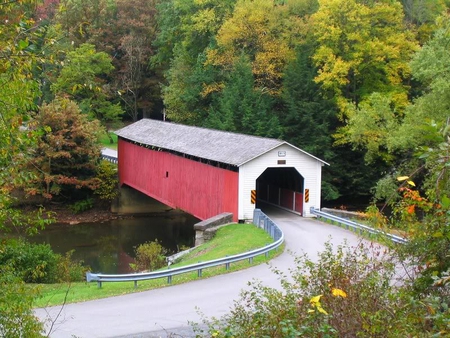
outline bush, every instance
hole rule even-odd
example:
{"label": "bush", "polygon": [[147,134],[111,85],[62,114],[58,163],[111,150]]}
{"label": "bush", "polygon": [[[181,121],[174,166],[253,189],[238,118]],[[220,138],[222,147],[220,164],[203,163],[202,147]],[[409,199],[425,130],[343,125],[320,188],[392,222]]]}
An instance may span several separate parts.
{"label": "bush", "polygon": [[235,304],[230,314],[218,319],[203,318],[207,328],[207,333],[195,326],[198,336],[230,337],[398,337],[417,336],[417,332],[427,332],[426,322],[427,312],[426,306],[410,297],[409,290],[393,286],[395,267],[379,249],[361,245],[356,248],[341,245],[334,251],[331,245],[327,244],[325,251],[320,254],[317,263],[304,256],[296,257],[296,266],[289,277],[278,271],[282,288],[280,290],[264,286],[259,282],[249,283],[251,288],[242,292],[241,297]]}
{"label": "bush", "polygon": [[135,264],[130,264],[130,267],[135,271],[152,271],[160,268],[166,266],[166,256],[168,252],[156,239],[155,241],[142,244],[136,247],[135,252],[136,256],[135,260]]}
{"label": "bush", "polygon": [[51,283],[56,282],[57,270],[57,266],[59,258],[57,254],[54,253],[49,245],[45,244],[31,244],[23,240],[9,240],[1,243],[0,248],[0,266],[9,266],[15,274],[17,276],[26,283]]}
{"label": "bush", "polygon": [[64,256],[54,253],[49,244],[33,244],[29,243],[24,240],[13,240],[3,241],[0,245],[0,268],[8,268],[16,276],[26,283],[48,283],[82,281],[87,268],[82,265],[82,262],[73,262],[71,258],[73,251],[68,253]]}
{"label": "bush", "polygon": [[71,250],[64,255],[63,256],[59,255],[57,280],[59,282],[75,282],[84,281],[86,272],[90,270],[89,266],[84,266],[82,261],[75,261],[71,258],[75,250]]}
{"label": "bush", "polygon": [[45,337],[40,333],[44,333],[42,325],[34,315],[32,309],[33,301],[37,294],[35,289],[27,288],[21,280],[15,275],[10,267],[4,266],[0,266],[0,337],[17,338],[27,337],[28,338],[38,338]]}
{"label": "bush", "polygon": [[85,198],[87,199],[81,200],[76,202],[70,206],[71,210],[76,214],[79,213],[92,209],[94,205],[94,202],[92,198]]}
{"label": "bush", "polygon": [[94,192],[101,200],[107,201],[111,201],[118,196],[118,183],[117,165],[109,162],[105,160],[102,160],[97,168],[97,174],[96,178],[98,182],[98,185]]}

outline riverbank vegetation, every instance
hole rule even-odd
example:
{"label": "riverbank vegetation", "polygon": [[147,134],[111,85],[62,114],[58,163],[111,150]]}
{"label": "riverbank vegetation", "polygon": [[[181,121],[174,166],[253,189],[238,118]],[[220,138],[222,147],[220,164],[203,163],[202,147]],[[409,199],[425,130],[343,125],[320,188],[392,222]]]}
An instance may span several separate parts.
{"label": "riverbank vegetation", "polygon": [[[43,208],[52,203],[71,204],[76,211],[113,198],[116,174],[111,167],[101,175],[99,135],[125,121],[135,121],[142,117],[162,118],[180,123],[283,139],[331,164],[324,168],[322,194],[325,200],[345,203],[374,201],[369,213],[374,224],[401,230],[408,235],[409,244],[394,249],[398,258],[416,267],[409,297],[417,306],[428,305],[428,314],[419,311],[427,320],[412,336],[448,334],[449,321],[450,183],[448,167],[450,150],[449,125],[450,3],[446,0],[290,0],[284,1],[262,0],[170,0],[166,1],[118,0],[23,0],[0,3],[0,232],[36,233],[52,220]],[[1,316],[1,329],[8,329],[6,336],[37,336],[26,289],[16,285],[17,274],[12,266],[2,265],[0,269],[1,289]],[[332,336],[336,327],[314,326],[301,316],[305,324],[296,323],[291,335],[300,332],[297,325],[307,325],[315,336]],[[310,298],[312,314],[326,308],[319,298]],[[31,213],[23,213],[21,201],[40,206]],[[387,206],[392,212],[387,216],[384,212]],[[437,300],[428,304],[429,296]]]}

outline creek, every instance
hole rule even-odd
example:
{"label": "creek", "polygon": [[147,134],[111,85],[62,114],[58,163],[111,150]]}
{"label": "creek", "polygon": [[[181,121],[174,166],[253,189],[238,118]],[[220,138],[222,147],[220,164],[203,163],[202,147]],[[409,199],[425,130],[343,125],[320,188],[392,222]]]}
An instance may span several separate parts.
{"label": "creek", "polygon": [[158,240],[162,245],[172,253],[178,252],[181,247],[194,247],[195,233],[193,227],[199,220],[187,213],[177,212],[162,216],[137,216],[130,219],[118,219],[96,223],[81,223],[72,225],[64,224],[51,224],[38,234],[28,239],[33,243],[48,243],[56,253],[64,254],[68,251],[75,250],[72,257],[76,260],[83,260],[84,264],[89,266],[92,272],[98,272],[110,274],[131,272],[129,264],[134,262],[135,247],[148,241]]}

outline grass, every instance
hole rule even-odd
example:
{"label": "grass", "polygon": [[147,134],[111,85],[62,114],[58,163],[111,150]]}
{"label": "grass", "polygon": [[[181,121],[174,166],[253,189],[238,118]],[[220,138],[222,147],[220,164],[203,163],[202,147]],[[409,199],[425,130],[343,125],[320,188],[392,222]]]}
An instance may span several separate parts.
{"label": "grass", "polygon": [[[115,134],[111,132],[108,132],[108,135],[107,133],[104,133],[100,139],[100,141],[103,147],[115,150],[117,150],[117,142],[118,136]],[[113,143],[111,143],[110,138],[107,136],[109,135],[113,139]]]}
{"label": "grass", "polygon": [[[41,297],[35,300],[34,307],[44,307],[84,301],[103,298],[170,286],[165,278],[143,281],[139,281],[137,289],[134,289],[134,282],[119,282],[103,283],[102,288],[98,288],[96,282],[90,283],[83,282],[67,284],[47,284],[30,287],[39,287]],[[182,258],[180,262],[172,265],[171,268],[175,267],[197,263],[200,261],[206,261],[249,251],[266,245],[272,241],[269,235],[262,230],[250,224],[232,224],[219,229],[215,237],[210,241],[198,247]],[[203,270],[201,279],[240,270],[266,262],[276,256],[283,252],[284,245],[276,250],[271,251],[268,256],[262,255],[255,257],[252,264],[245,260],[231,264],[229,270],[225,270],[225,266],[220,266]],[[172,277],[172,285],[184,283],[199,279],[195,270],[194,272],[178,275]]]}

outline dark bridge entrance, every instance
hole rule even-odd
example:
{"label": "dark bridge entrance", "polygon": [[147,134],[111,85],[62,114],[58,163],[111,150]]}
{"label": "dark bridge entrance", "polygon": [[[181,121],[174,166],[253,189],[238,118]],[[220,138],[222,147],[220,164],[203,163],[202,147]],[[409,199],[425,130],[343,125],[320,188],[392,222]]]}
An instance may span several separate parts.
{"label": "dark bridge entrance", "polygon": [[284,167],[282,168],[267,168],[258,178],[256,182],[257,192],[257,207],[260,207],[261,202],[269,203],[293,211],[303,214],[304,190],[304,179],[295,168],[289,167]]}

